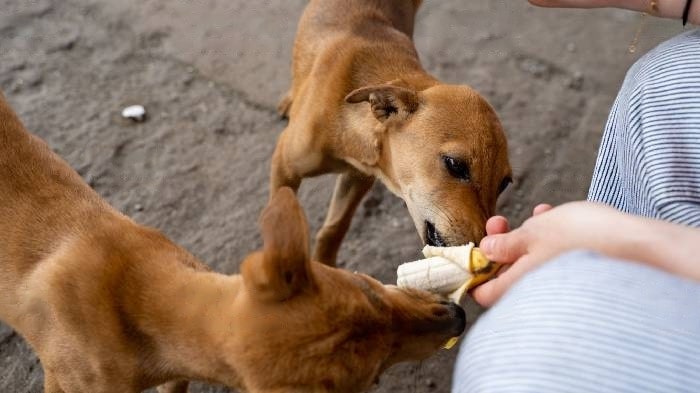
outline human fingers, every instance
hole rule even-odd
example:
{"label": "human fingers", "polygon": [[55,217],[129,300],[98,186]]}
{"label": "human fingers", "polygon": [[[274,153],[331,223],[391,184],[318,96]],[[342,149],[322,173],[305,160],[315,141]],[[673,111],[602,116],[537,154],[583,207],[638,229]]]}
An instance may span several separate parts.
{"label": "human fingers", "polygon": [[486,231],[487,235],[492,235],[497,234],[506,233],[510,231],[509,224],[506,218],[502,216],[495,216],[490,218],[486,223]]}
{"label": "human fingers", "polygon": [[480,248],[489,260],[502,263],[511,263],[517,260],[527,252],[528,242],[524,231],[520,228],[510,232],[485,236],[480,243]]}
{"label": "human fingers", "polygon": [[533,216],[535,216],[550,210],[553,208],[551,205],[547,204],[538,204],[533,210]]}

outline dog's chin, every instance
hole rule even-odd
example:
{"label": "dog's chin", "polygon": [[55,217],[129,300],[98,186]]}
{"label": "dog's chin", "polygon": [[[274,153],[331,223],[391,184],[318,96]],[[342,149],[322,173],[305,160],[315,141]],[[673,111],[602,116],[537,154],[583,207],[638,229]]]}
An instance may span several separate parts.
{"label": "dog's chin", "polygon": [[427,245],[439,247],[445,247],[448,245],[433,223],[426,221],[425,224],[425,241]]}

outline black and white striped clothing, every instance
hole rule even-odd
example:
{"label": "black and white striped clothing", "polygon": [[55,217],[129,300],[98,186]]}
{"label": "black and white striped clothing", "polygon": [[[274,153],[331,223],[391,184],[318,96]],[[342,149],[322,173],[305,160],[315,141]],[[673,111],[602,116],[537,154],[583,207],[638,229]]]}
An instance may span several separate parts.
{"label": "black and white striped clothing", "polygon": [[700,227],[700,30],[693,30],[666,42],[639,60],[629,71],[611,112],[602,141],[588,199],[603,202],[625,212]]}
{"label": "black and white striped clothing", "polygon": [[[563,255],[525,276],[491,309],[473,327],[462,344],[453,379],[453,393],[585,392],[700,392],[700,284],[632,262],[615,260],[587,252],[576,252]],[[661,45],[638,61],[629,71],[611,112],[602,141],[589,195],[590,200],[606,203],[625,212],[700,227],[700,29],[683,34]]]}

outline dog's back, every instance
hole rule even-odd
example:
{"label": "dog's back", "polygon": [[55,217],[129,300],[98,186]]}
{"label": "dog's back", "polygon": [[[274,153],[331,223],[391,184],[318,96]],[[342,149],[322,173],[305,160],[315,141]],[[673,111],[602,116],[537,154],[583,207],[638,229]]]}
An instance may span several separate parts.
{"label": "dog's back", "polygon": [[[0,92],[0,202],[0,238],[4,239],[0,247],[0,259],[5,267],[9,264],[19,272],[32,267],[27,262],[36,260],[49,250],[51,244],[58,239],[64,226],[72,226],[79,217],[84,223],[86,216],[112,209],[89,187],[75,171],[49,148],[46,143],[27,132]],[[14,239],[22,239],[20,244]],[[35,255],[26,255],[28,251]]]}
{"label": "dog's back", "polygon": [[[40,270],[52,264],[52,260],[62,247],[87,233],[98,234],[106,221],[128,225],[132,222],[111,208],[59,157],[42,141],[27,132],[4,98],[0,93],[0,240],[0,318],[30,337],[34,334],[23,327],[35,324],[25,322],[26,316],[44,317],[42,310],[27,311],[33,300],[44,295],[37,292],[29,294],[30,282],[41,276]],[[67,270],[78,265],[74,264],[60,266],[67,275],[76,274]],[[34,290],[49,291],[48,283],[40,283]],[[78,286],[77,281],[71,281],[73,286]]]}
{"label": "dog's back", "polygon": [[[412,40],[415,15],[423,0],[312,0],[307,6],[300,20],[293,53],[293,84],[290,97],[298,98],[297,94],[311,74],[322,75],[323,72],[313,73],[314,67],[342,72],[344,77],[350,79],[351,75],[364,76],[376,74],[372,69],[386,71],[392,64],[386,64],[385,60],[403,58],[403,61],[395,61],[394,66],[421,69]],[[348,93],[351,86],[338,92],[341,98]],[[363,85],[375,81],[353,81],[353,84]]]}
{"label": "dog's back", "polygon": [[91,209],[101,209],[102,205],[94,192],[82,184],[80,177],[65,164],[55,164],[61,159],[52,153],[46,144],[28,133],[0,93],[0,240],[0,294],[0,318],[8,318],[10,306],[19,300],[14,296],[19,283],[23,282],[27,273],[33,269],[37,263],[50,254],[60,241],[60,235],[68,222],[67,217],[91,213],[85,211],[80,212],[75,210],[78,206],[86,206],[80,201],[92,199]]}
{"label": "dog's back", "polygon": [[[299,24],[310,31],[318,34],[317,38],[322,39],[327,34],[332,32],[354,30],[354,33],[363,33],[354,29],[371,29],[374,24],[376,28],[377,22],[387,24],[411,37],[413,33],[415,15],[420,5],[422,0],[311,0],[307,6]],[[365,30],[365,34],[378,33],[379,30]]]}
{"label": "dog's back", "polygon": [[[168,256],[167,261],[204,269],[194,258],[156,231],[138,225],[112,208],[94,192],[70,166],[50,150],[46,143],[28,133],[0,92],[0,240],[0,320],[7,323],[25,337],[40,356],[46,375],[60,375],[73,386],[84,386],[78,380],[87,372],[106,380],[109,376],[137,375],[143,364],[130,336],[138,331],[130,317],[140,301],[138,294],[161,272],[173,268],[159,262]],[[116,391],[133,391],[128,381],[124,381],[125,385],[113,385]],[[119,356],[119,363],[104,354],[110,352]],[[72,367],[78,364],[90,366],[89,370]]]}

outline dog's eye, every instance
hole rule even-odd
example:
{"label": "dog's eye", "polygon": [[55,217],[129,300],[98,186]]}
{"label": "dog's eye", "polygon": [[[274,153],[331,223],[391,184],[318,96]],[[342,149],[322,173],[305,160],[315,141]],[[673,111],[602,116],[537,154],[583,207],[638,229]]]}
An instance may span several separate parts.
{"label": "dog's eye", "polygon": [[468,164],[463,160],[447,156],[443,156],[442,159],[446,168],[450,175],[458,179],[465,181],[470,181],[470,174]]}
{"label": "dog's eye", "polygon": [[499,194],[503,192],[513,181],[513,180],[510,176],[506,176],[502,181],[499,186]]}

